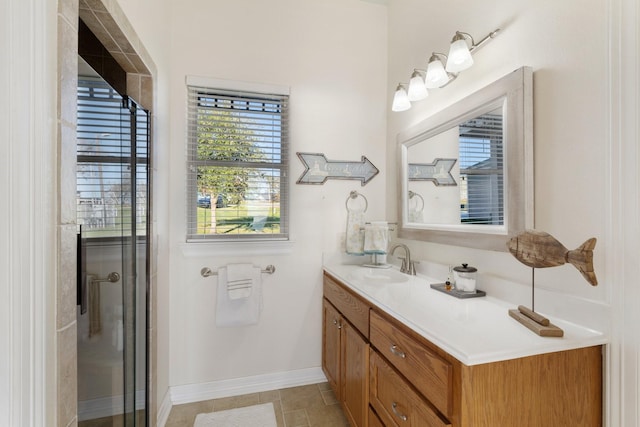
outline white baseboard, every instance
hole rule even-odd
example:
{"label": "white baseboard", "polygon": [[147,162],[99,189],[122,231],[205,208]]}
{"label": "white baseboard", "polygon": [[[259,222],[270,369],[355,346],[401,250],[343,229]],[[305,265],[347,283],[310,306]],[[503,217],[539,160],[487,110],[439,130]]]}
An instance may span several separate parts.
{"label": "white baseboard", "polygon": [[[159,408],[158,407],[157,420],[157,427],[164,427],[168,419],[172,406],[170,395],[170,390],[168,389],[163,398]],[[153,425],[152,423],[149,425]]]}
{"label": "white baseboard", "polygon": [[327,381],[321,367],[290,371],[234,379],[170,387],[169,393],[172,405],[188,403],[260,392],[323,382]]}

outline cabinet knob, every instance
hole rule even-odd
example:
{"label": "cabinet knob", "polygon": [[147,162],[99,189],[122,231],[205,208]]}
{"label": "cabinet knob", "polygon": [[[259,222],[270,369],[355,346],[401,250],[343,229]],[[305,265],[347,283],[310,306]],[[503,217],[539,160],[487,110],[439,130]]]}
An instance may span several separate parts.
{"label": "cabinet knob", "polygon": [[403,421],[407,421],[408,417],[400,412],[398,411],[396,402],[393,402],[392,405],[392,410],[395,415],[400,419]]}
{"label": "cabinet knob", "polygon": [[402,358],[406,358],[406,354],[402,351],[398,349],[398,348],[395,344],[390,347],[390,351],[395,355]]}
{"label": "cabinet knob", "polygon": [[341,329],[342,327],[341,323],[336,319],[334,319],[333,322],[333,324],[337,326],[338,329]]}

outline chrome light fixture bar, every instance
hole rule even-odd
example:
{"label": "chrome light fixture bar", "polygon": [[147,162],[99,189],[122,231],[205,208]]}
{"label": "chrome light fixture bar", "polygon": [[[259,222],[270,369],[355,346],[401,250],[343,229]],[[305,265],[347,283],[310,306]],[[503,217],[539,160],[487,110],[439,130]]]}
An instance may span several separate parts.
{"label": "chrome light fixture bar", "polygon": [[392,111],[406,111],[411,107],[411,103],[425,99],[428,95],[428,89],[441,88],[455,80],[460,72],[467,69],[473,65],[472,53],[478,48],[497,35],[500,29],[496,29],[476,43],[471,35],[465,32],[457,31],[452,39],[448,56],[442,53],[433,52],[429,59],[427,69],[414,69],[408,86],[404,83],[398,84],[393,100]]}

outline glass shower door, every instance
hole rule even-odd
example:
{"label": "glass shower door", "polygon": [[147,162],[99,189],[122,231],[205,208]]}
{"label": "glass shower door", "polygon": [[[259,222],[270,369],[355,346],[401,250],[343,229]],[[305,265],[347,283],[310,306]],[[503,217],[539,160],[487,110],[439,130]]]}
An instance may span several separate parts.
{"label": "glass shower door", "polygon": [[128,143],[123,141],[123,156],[129,159],[127,167],[122,169],[122,180],[124,187],[122,204],[127,207],[125,220],[123,214],[123,224],[122,244],[124,339],[123,353],[124,373],[124,426],[146,426],[146,396],[147,375],[147,341],[146,336],[148,293],[147,268],[148,250],[147,240],[148,228],[147,214],[148,210],[148,143],[149,127],[148,112],[140,108],[132,100],[125,100],[123,108],[123,123],[126,123]]}
{"label": "glass shower door", "polygon": [[80,78],[78,92],[77,221],[81,229],[78,294],[78,412],[79,426],[117,425],[122,426],[144,426],[148,424],[146,415],[147,359],[146,319],[147,307],[147,237],[148,187],[147,171],[148,159],[148,114],[127,98],[123,98],[102,79],[94,77]]}

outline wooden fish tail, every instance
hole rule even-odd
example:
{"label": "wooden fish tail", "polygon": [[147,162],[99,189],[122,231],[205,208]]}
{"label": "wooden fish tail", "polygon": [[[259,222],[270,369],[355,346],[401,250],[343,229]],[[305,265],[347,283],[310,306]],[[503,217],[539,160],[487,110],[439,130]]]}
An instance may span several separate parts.
{"label": "wooden fish tail", "polygon": [[583,276],[592,286],[596,286],[598,284],[593,265],[593,253],[596,243],[596,238],[591,238],[586,241],[578,248],[567,252],[565,260],[575,266]]}

